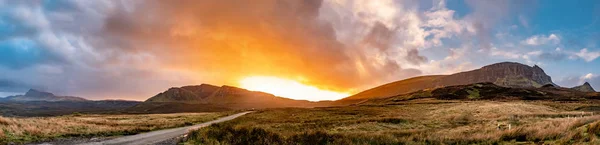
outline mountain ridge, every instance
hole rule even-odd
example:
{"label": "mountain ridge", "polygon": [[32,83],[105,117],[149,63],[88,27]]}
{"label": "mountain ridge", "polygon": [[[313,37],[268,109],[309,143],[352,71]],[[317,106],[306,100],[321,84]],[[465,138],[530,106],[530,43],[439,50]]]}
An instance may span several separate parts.
{"label": "mountain ridge", "polygon": [[200,85],[193,85],[178,87],[173,87],[152,97],[141,103],[129,109],[130,112],[138,112],[142,113],[146,112],[187,112],[210,111],[218,111],[242,109],[269,108],[292,107],[317,107],[330,106],[336,103],[331,101],[323,102],[312,102],[305,100],[296,100],[277,96],[268,93],[257,91],[252,91],[241,88],[226,85],[218,86],[207,84],[202,84]]}
{"label": "mountain ridge", "polygon": [[4,100],[17,101],[46,101],[50,102],[63,101],[91,101],[84,98],[71,96],[57,96],[52,93],[46,92],[41,91],[33,89],[28,90],[24,95],[18,95],[5,97]]}
{"label": "mountain ridge", "polygon": [[408,93],[414,91],[431,88],[479,83],[490,82],[500,86],[507,87],[534,88],[540,87],[547,84],[551,84],[557,86],[551,79],[551,77],[546,74],[543,69],[536,65],[530,66],[514,62],[501,62],[484,66],[478,69],[446,75],[441,75],[421,76],[393,82],[372,88],[358,93],[343,99],[341,99],[346,101],[353,100],[358,101],[371,98],[377,98],[393,96]]}

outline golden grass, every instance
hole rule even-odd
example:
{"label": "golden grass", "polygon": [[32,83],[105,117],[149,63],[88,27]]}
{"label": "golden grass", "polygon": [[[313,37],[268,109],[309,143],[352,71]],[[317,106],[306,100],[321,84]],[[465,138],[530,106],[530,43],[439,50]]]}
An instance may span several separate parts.
{"label": "golden grass", "polygon": [[80,137],[103,136],[124,135],[133,134],[160,129],[177,127],[199,123],[213,120],[225,114],[226,113],[178,113],[176,114],[157,114],[135,115],[70,115],[54,117],[40,117],[16,118],[0,117],[0,144],[12,143],[22,143],[45,140],[64,137]]}
{"label": "golden grass", "polygon": [[[254,128],[264,129],[271,136],[278,136],[272,139],[282,139],[278,142],[296,141],[303,134],[324,133],[332,136],[326,141],[345,142],[350,142],[350,144],[478,144],[512,144],[520,142],[529,143],[564,144],[597,143],[600,132],[600,116],[591,116],[591,112],[585,112],[563,109],[558,102],[546,102],[542,103],[530,101],[497,102],[493,101],[464,101],[466,102],[426,103],[412,103],[408,102],[402,105],[366,106],[357,106],[305,109],[297,109],[291,108],[266,110],[246,115],[216,127],[205,128],[198,131],[195,138],[189,141],[188,144],[213,142],[228,143],[226,138],[212,138],[206,133],[224,133],[226,137],[245,138],[238,133],[246,128],[250,130]],[[511,129],[498,129],[498,124],[511,125]],[[241,134],[246,136],[259,137],[250,131]],[[310,140],[319,138],[307,138]]]}

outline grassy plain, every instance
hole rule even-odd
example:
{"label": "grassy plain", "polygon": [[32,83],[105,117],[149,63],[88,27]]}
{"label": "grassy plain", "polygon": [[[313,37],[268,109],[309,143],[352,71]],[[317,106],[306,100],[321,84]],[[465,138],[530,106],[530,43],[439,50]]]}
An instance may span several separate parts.
{"label": "grassy plain", "polygon": [[30,117],[22,118],[0,117],[0,144],[17,143],[17,144],[49,140],[53,139],[69,137],[85,137],[112,136],[127,135],[161,129],[179,127],[213,120],[219,117],[226,115],[228,113],[178,113],[174,114],[154,114],[132,115],[97,115],[77,114],[52,117]]}
{"label": "grassy plain", "polygon": [[600,144],[600,116],[591,112],[583,112],[575,109],[593,105],[595,103],[573,103],[546,101],[449,101],[430,99],[417,99],[394,105],[370,105],[306,109],[296,108],[271,109],[259,111],[238,118],[231,121],[210,126],[191,133],[185,144],[514,144],[518,143],[535,144]]}

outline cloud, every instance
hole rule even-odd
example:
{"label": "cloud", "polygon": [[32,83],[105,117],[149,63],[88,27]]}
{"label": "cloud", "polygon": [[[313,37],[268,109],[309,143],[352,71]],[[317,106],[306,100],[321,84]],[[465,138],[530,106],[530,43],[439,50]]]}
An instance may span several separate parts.
{"label": "cloud", "polygon": [[[176,3],[168,1],[152,1],[147,4],[138,6],[134,12],[120,12],[109,17],[106,23],[107,35],[140,43],[123,45],[117,47],[124,47],[131,46],[140,48],[128,48],[135,50],[143,48],[160,58],[162,62],[167,62],[177,69],[191,69],[200,73],[206,70],[220,75],[215,82],[237,83],[237,79],[250,75],[270,75],[288,78],[299,76],[306,78],[307,83],[338,90],[350,88],[386,78],[378,78],[386,75],[390,72],[402,72],[399,63],[393,60],[399,51],[391,49],[393,45],[399,45],[397,41],[406,40],[398,35],[397,31],[401,31],[401,26],[392,26],[390,18],[397,18],[392,14],[395,10],[377,10],[361,13],[365,15],[374,15],[368,19],[355,18],[365,32],[355,37],[363,40],[341,42],[336,35],[337,31],[332,24],[319,18],[322,3],[318,1],[291,1],[234,2],[225,1],[215,2],[181,1]],[[148,14],[155,16],[151,18],[138,16]],[[165,55],[174,51],[181,55]],[[375,55],[379,58],[371,57],[365,54]],[[376,3],[367,5],[381,5]],[[156,46],[169,48],[164,49]]]}
{"label": "cloud", "polygon": [[[27,85],[26,85],[13,82],[14,81],[6,80],[0,80],[0,92],[24,92],[28,89],[32,87]],[[0,96],[0,97],[4,97],[5,96]]]}
{"label": "cloud", "polygon": [[564,53],[560,52],[544,52],[542,53],[537,57],[542,60],[555,61],[559,61],[563,60],[568,57],[568,55]]}
{"label": "cloud", "polygon": [[[331,1],[278,1],[270,0],[258,2],[222,1],[184,1],[147,1],[140,3],[133,1],[56,1],[56,3],[7,1],[8,5],[2,5],[2,9],[11,12],[1,14],[2,22],[9,21],[11,34],[0,34],[0,42],[11,48],[1,50],[5,56],[0,64],[0,72],[6,75],[0,77],[23,84],[39,84],[39,88],[53,92],[95,98],[121,98],[144,99],[168,87],[204,83],[236,85],[238,80],[249,75],[268,75],[294,79],[302,76],[304,83],[333,90],[345,91],[374,85],[396,79],[409,77],[421,74],[420,70],[399,65],[409,62],[415,66],[428,60],[417,52],[425,45],[419,14],[408,6],[403,8],[404,4],[393,1],[364,1],[365,5],[353,3],[356,7],[335,13],[349,13],[350,19],[338,21],[343,23],[350,22],[354,25],[340,25],[336,22],[322,17],[331,17],[332,13],[327,13],[322,7],[338,7],[338,3]],[[351,26],[343,30],[337,28]],[[31,43],[25,46],[23,42]]]}
{"label": "cloud", "polygon": [[469,0],[464,1],[473,9],[473,12],[464,18],[471,22],[471,27],[473,27],[476,39],[481,49],[487,50],[492,48],[493,29],[498,22],[506,19],[508,15],[511,10],[511,4],[507,1],[491,1]]}
{"label": "cloud", "polygon": [[598,76],[591,73],[589,73],[581,77],[581,80],[591,79],[595,77],[596,77]]}
{"label": "cloud", "polygon": [[[508,1],[490,2],[466,1],[472,12],[460,16],[456,10],[448,9],[444,0],[436,1],[431,8],[422,9],[421,2],[388,0],[368,1],[355,0],[347,1],[332,0],[322,1],[236,1],[232,0],[214,1],[162,1],[158,0],[142,1],[100,1],[2,1],[0,20],[0,78],[27,87],[41,88],[52,92],[95,98],[126,98],[142,100],[169,87],[203,83],[236,85],[240,79],[253,75],[272,76],[293,79],[297,78],[307,84],[336,91],[360,90],[388,82],[424,74],[452,73],[475,68],[487,62],[477,55],[469,55],[482,50],[491,56],[537,63],[535,58],[558,59],[567,56],[591,60],[595,59],[594,53],[586,50],[572,53],[566,50],[560,52],[548,53],[542,50],[496,48],[493,34],[497,34],[497,25],[508,17],[514,9]],[[535,43],[560,41],[557,35],[536,37]],[[513,37],[509,32],[505,32],[507,38]],[[514,40],[513,44],[522,40]]]}
{"label": "cloud", "polygon": [[534,46],[550,44],[556,44],[560,43],[560,39],[557,35],[553,34],[548,35],[550,36],[540,35],[535,35],[530,37],[525,40],[521,41],[522,44]]}
{"label": "cloud", "polygon": [[152,70],[161,67],[146,57],[141,60],[132,60],[145,53],[124,51],[119,48],[113,48],[115,41],[110,41],[103,35],[104,19],[115,10],[113,6],[118,5],[119,1],[54,1],[50,3],[38,1],[3,1],[6,5],[0,5],[0,22],[9,26],[0,28],[4,33],[0,34],[0,73],[3,74],[0,79],[10,83],[4,83],[4,87],[0,87],[0,92],[23,92],[30,88],[44,90],[59,94],[76,95],[96,99],[105,98],[144,99],[162,89],[183,82],[191,82],[197,79],[181,80],[169,78],[169,76],[181,76],[182,74],[162,73],[168,70]]}
{"label": "cloud", "polygon": [[416,50],[414,49],[411,50],[410,49],[406,57],[409,62],[416,65],[423,63],[427,61],[427,58],[418,54],[420,53]]}
{"label": "cloud", "polygon": [[600,57],[600,52],[589,52],[587,48],[584,48],[579,51],[579,52],[573,54],[576,56],[588,62],[594,61],[596,58]]}
{"label": "cloud", "polygon": [[505,58],[514,59],[518,59],[523,57],[525,55],[518,53],[520,52],[512,51],[507,51],[493,47],[492,49],[491,47],[490,55],[493,56],[500,56]]}
{"label": "cloud", "polygon": [[460,20],[454,19],[454,15],[455,11],[447,9],[445,5],[445,1],[439,1],[439,3],[428,11],[424,12],[425,19],[422,27],[426,29],[425,32],[425,37],[432,37],[425,46],[442,46],[442,39],[446,38],[450,38],[454,36],[459,35],[463,33],[473,32],[475,30],[469,30],[467,22]]}

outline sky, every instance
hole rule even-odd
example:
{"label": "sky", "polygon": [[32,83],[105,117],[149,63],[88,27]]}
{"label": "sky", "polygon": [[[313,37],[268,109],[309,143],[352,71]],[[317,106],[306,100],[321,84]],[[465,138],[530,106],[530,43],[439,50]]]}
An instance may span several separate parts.
{"label": "sky", "polygon": [[422,75],[448,74],[475,69],[494,63],[508,61],[541,66],[557,85],[571,87],[589,82],[596,90],[600,89],[600,2],[593,0],[561,1],[509,0],[484,1],[476,0],[326,0],[287,1],[265,0],[257,1],[235,0],[204,1],[186,0],[96,0],[0,0],[0,96],[21,94],[32,88],[62,95],[78,96],[90,99],[115,99],[144,100],[171,87],[202,84],[229,85],[255,90],[267,89],[273,92],[284,90],[279,96],[297,99],[320,100],[333,100],[386,83]]}

